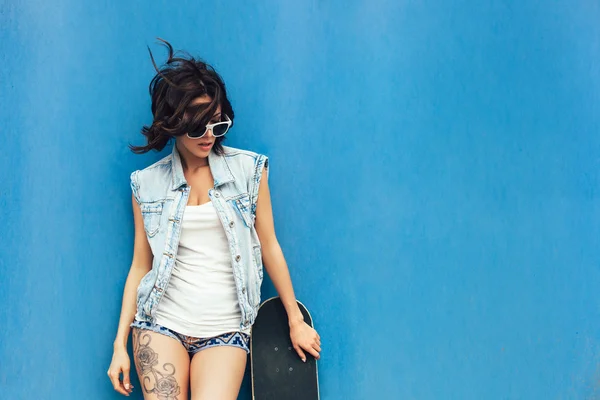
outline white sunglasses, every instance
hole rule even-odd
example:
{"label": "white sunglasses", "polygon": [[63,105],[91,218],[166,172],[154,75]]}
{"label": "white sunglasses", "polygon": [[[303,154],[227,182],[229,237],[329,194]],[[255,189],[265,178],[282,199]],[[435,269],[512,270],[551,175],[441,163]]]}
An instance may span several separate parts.
{"label": "white sunglasses", "polygon": [[219,137],[224,136],[228,131],[232,124],[232,122],[227,115],[223,114],[227,120],[227,121],[218,122],[213,124],[207,124],[204,132],[200,133],[199,131],[193,132],[189,132],[186,134],[188,138],[194,139],[198,139],[204,137],[209,130],[211,130],[213,137]]}

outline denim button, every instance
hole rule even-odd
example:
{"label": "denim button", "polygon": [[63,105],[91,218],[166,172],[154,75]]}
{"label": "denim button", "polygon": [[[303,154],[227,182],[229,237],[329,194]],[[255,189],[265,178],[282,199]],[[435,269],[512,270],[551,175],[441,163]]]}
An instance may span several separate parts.
{"label": "denim button", "polygon": [[229,224],[229,225],[232,229],[234,227],[234,223],[232,220]]}
{"label": "denim button", "polygon": [[242,288],[242,293],[245,294],[246,290],[245,288]]}
{"label": "denim button", "polygon": [[214,192],[214,196],[217,197],[221,196],[220,195],[219,192]]}
{"label": "denim button", "polygon": [[238,254],[235,258],[235,259],[238,263],[241,259],[241,256],[239,255]]}

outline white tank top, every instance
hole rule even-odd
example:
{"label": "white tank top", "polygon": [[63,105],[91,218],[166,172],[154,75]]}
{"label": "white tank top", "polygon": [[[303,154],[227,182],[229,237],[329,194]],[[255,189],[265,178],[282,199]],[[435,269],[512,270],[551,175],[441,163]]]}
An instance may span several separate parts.
{"label": "white tank top", "polygon": [[237,295],[227,237],[212,202],[197,206],[187,206],[183,216],[178,251],[168,286],[156,310],[156,323],[184,335],[200,338],[206,338],[220,335],[224,333],[240,330],[241,312]]}

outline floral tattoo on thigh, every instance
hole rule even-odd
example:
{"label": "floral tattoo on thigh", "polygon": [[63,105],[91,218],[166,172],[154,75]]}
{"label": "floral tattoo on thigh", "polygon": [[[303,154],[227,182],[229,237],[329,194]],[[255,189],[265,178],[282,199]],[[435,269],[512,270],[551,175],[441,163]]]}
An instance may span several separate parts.
{"label": "floral tattoo on thigh", "polygon": [[[158,354],[150,346],[152,338],[150,334],[135,329],[133,333],[133,343],[136,366],[142,380],[142,385],[145,392],[151,394],[155,394],[159,400],[177,400],[181,390],[174,376],[176,371],[175,366],[169,362],[162,365],[163,373],[156,367],[158,364]],[[154,381],[154,388],[149,387]]]}

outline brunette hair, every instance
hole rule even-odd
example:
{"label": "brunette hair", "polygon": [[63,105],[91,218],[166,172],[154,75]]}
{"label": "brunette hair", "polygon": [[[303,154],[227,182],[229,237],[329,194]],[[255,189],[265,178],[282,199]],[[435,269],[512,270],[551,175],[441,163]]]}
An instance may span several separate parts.
{"label": "brunette hair", "polygon": [[[152,101],[151,108],[153,116],[152,125],[142,127],[141,133],[146,137],[147,144],[143,146],[128,145],[133,152],[139,154],[148,152],[152,150],[160,151],[164,148],[171,138],[195,131],[204,131],[205,127],[211,120],[219,105],[221,106],[221,115],[225,114],[233,123],[234,114],[231,104],[228,98],[223,80],[213,67],[201,60],[193,57],[186,53],[174,53],[173,48],[166,40],[158,39],[168,48],[168,58],[164,66],[160,68],[156,65],[152,52],[148,47],[152,63],[157,73],[150,83],[149,90]],[[222,141],[225,137],[216,137],[213,149],[218,155],[223,153]],[[195,99],[208,95],[210,102],[194,105],[190,105]]]}

